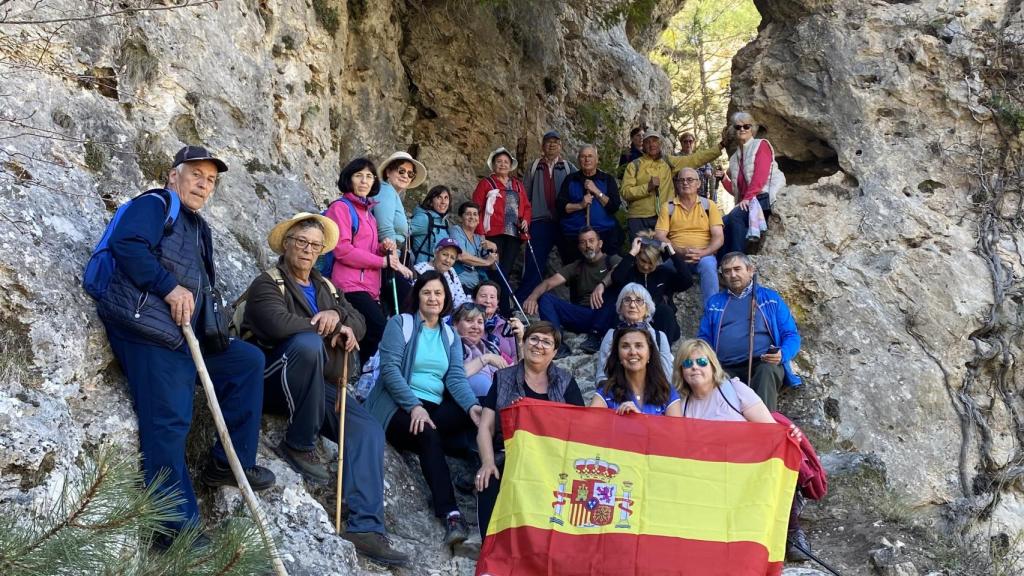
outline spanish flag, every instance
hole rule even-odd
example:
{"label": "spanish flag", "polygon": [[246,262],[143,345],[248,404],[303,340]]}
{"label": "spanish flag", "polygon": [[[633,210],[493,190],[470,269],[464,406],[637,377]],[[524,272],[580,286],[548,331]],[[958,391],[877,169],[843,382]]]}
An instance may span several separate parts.
{"label": "spanish flag", "polygon": [[761,576],[782,574],[788,518],[801,458],[800,448],[782,425],[726,422],[632,414],[620,417],[612,411],[576,407],[528,399],[501,411],[506,447],[506,460],[499,494],[477,568],[477,576],[601,575],[630,576]]}

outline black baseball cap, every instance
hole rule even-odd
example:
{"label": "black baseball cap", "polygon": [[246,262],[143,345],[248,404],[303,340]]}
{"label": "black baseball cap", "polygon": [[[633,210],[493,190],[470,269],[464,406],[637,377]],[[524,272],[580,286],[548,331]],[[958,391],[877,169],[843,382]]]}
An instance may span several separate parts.
{"label": "black baseball cap", "polygon": [[179,150],[175,155],[172,168],[176,167],[182,163],[198,161],[209,161],[215,164],[219,173],[228,171],[228,167],[225,162],[211,155],[205,147],[188,145]]}

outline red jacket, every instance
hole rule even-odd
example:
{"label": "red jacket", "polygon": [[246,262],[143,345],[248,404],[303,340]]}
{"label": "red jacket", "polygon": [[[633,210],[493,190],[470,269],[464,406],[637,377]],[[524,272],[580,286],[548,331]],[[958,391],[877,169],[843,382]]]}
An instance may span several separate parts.
{"label": "red jacket", "polygon": [[[488,237],[503,235],[505,208],[505,190],[494,174],[480,180],[472,195],[473,200],[480,208],[480,222],[477,227],[476,233]],[[529,198],[522,181],[517,178],[510,176],[513,189],[519,194],[519,222],[531,222],[532,210]],[[486,212],[487,193],[496,187],[501,193],[494,201],[493,212],[488,220]],[[522,239],[528,238],[528,234],[522,233],[518,236]],[[489,229],[485,232],[484,227],[485,222],[489,225]],[[518,222],[515,228],[519,229]]]}

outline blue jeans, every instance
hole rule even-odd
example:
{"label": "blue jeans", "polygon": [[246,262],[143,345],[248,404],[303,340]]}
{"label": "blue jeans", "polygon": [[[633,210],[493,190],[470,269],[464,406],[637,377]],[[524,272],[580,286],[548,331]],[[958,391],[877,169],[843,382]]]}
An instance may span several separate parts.
{"label": "blue jeans", "polygon": [[[166,472],[164,490],[179,490],[182,500],[175,508],[178,517],[166,524],[168,528],[176,531],[199,522],[199,511],[185,460],[185,444],[191,425],[197,372],[194,362],[185,345],[173,350],[110,335],[109,339],[112,350],[127,379],[138,421],[142,465],[146,486],[150,485],[162,471]],[[228,349],[220,354],[205,355],[205,360],[234,448],[243,468],[255,466],[263,397],[262,377],[265,359],[258,348],[239,339],[231,339]],[[213,457],[226,467],[227,458],[219,439],[212,449]]]}
{"label": "blue jeans", "polygon": [[550,322],[560,331],[564,329],[578,333],[594,333],[602,336],[613,325],[615,314],[615,300],[607,296],[601,309],[594,309],[589,306],[581,306],[564,300],[547,292],[538,299],[538,311],[541,319]]}
{"label": "blue jeans", "polygon": [[523,279],[516,291],[516,295],[520,302],[528,297],[536,287],[543,281],[551,251],[555,244],[560,234],[559,226],[553,219],[531,221],[530,229],[530,242],[536,255],[536,261],[541,269],[539,273],[533,257],[529,252],[528,245],[523,268]]}
{"label": "blue jeans", "polygon": [[702,300],[705,305],[711,296],[720,291],[718,266],[716,257],[713,254],[702,257],[697,263],[689,263],[690,272],[699,276],[700,287],[702,294]]}
{"label": "blue jeans", "polygon": [[[294,450],[307,451],[314,449],[317,433],[334,442],[338,442],[339,418],[335,408],[338,392],[337,387],[326,382],[323,375],[326,356],[323,339],[313,331],[292,335],[267,354],[267,367],[264,373],[265,409],[269,412],[285,414],[290,418],[284,441]],[[384,532],[384,433],[380,424],[361,403],[350,397],[346,403],[343,466],[343,496],[349,511],[346,526],[347,532]]]}
{"label": "blue jeans", "polygon": [[[748,226],[749,211],[740,209],[737,204],[723,220],[724,242],[718,253],[719,258],[731,252],[745,252]],[[771,213],[768,193],[762,193],[757,196],[766,220]]]}

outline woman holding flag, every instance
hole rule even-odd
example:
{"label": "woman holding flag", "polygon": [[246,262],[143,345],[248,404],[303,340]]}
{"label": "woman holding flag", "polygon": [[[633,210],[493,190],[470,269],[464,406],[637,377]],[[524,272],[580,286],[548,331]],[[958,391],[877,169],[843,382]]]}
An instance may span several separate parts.
{"label": "woman holding flag", "polygon": [[590,403],[590,407],[613,409],[619,414],[639,413],[653,415],[682,416],[679,393],[670,385],[657,354],[658,349],[648,329],[641,325],[632,325],[616,329],[612,343],[612,353],[608,358],[605,370],[606,378],[599,386]]}
{"label": "woman holding flag", "polygon": [[482,464],[475,478],[477,494],[478,522],[482,539],[486,536],[488,524],[497,499],[504,462],[504,440],[498,415],[500,410],[523,398],[531,398],[580,406],[584,405],[582,394],[575,380],[570,372],[553,364],[555,353],[561,343],[561,333],[549,322],[539,320],[526,328],[523,341],[524,357],[522,363],[499,370],[495,373],[493,383],[485,398],[477,435],[477,443]]}

